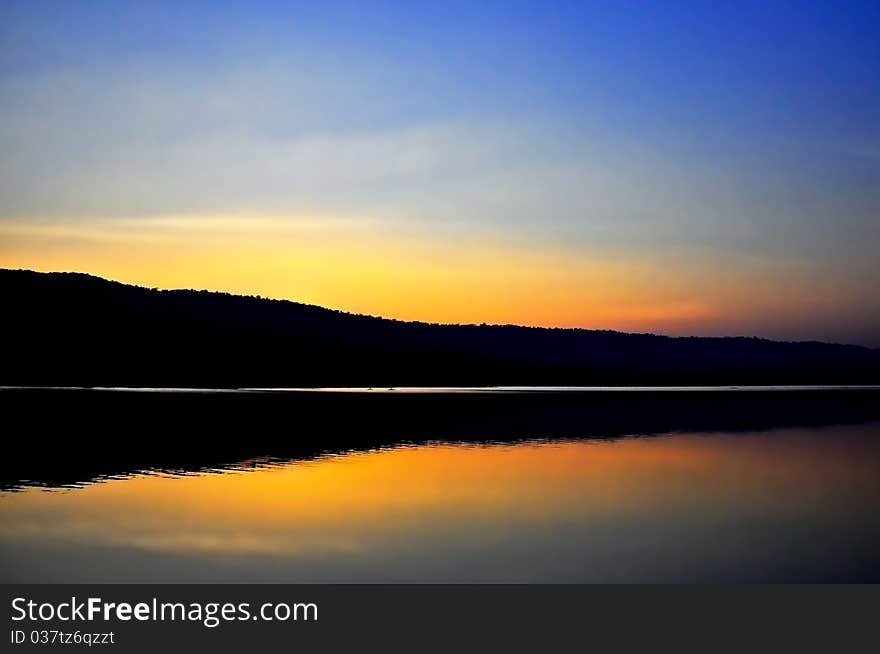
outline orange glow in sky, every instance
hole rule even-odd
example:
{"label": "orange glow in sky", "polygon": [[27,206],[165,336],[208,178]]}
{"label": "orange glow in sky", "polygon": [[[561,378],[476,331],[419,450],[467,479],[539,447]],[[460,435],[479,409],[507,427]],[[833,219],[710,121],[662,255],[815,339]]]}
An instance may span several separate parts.
{"label": "orange glow in sky", "polygon": [[507,241],[475,230],[464,233],[428,234],[402,228],[399,224],[322,217],[300,219],[235,215],[229,216],[62,222],[0,222],[0,266],[45,271],[78,271],[148,287],[205,289],[299,301],[352,312],[411,320],[453,323],[502,323],[680,333],[753,333],[766,327],[768,313],[781,322],[799,315],[827,315],[847,297],[821,291],[831,281],[816,281],[812,295],[801,291],[803,271],[790,262],[761,259],[721,261],[710,251],[678,257],[648,250],[619,252],[609,248],[566,248],[564,244]]}

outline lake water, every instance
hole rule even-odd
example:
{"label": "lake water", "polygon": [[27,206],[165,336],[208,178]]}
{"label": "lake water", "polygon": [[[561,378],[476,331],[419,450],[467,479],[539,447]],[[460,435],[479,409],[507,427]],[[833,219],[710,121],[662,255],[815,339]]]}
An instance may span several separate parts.
{"label": "lake water", "polygon": [[319,455],[303,460],[251,459],[221,468],[180,474],[128,472],[89,479],[72,488],[32,486],[25,481],[0,494],[0,582],[236,582],[611,582],[880,581],[880,421],[845,425],[785,427],[755,431],[681,431],[650,436],[494,443],[425,443]]}

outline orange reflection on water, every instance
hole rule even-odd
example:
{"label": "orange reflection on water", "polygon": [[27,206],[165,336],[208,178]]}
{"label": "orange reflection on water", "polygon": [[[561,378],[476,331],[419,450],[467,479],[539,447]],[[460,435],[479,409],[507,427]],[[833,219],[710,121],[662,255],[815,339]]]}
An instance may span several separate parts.
{"label": "orange reflection on water", "polygon": [[0,497],[0,535],[5,549],[14,543],[57,541],[218,556],[234,553],[286,557],[304,554],[351,553],[420,546],[425,539],[470,546],[522,536],[524,530],[548,530],[574,523],[584,526],[686,515],[692,521],[716,520],[727,511],[793,517],[841,510],[847,501],[878,497],[878,458],[863,455],[862,449],[876,448],[875,439],[861,427],[842,428],[846,438],[794,431],[772,435],[678,436],[598,441],[479,446],[437,445],[348,454],[242,472],[175,477],[155,475],[109,480],[82,488],[50,492],[34,488]]}

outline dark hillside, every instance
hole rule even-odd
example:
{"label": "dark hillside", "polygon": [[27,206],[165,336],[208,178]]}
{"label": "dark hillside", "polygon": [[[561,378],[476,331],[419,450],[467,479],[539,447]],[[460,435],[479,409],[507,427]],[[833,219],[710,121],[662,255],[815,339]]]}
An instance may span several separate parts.
{"label": "dark hillside", "polygon": [[116,283],[85,274],[0,270],[4,354],[0,370],[0,385],[241,386],[509,385],[879,383],[880,351],[857,346],[811,342],[789,343],[753,338],[681,338],[591,330],[413,323],[350,314],[292,302],[190,290],[161,291]]}

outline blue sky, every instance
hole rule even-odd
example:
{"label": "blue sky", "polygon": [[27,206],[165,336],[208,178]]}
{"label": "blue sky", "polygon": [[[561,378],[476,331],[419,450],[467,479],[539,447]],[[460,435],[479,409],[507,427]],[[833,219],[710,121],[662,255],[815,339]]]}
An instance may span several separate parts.
{"label": "blue sky", "polygon": [[[571,294],[543,310],[508,286],[505,308],[488,319],[692,333],[753,333],[782,338],[819,338],[880,344],[880,305],[874,287],[880,271],[880,4],[864,2],[614,2],[308,3],[6,2],[0,10],[0,225],[0,264],[51,266],[48,252],[65,248],[52,228],[63,225],[69,254],[56,262],[126,277],[93,250],[73,256],[84,239],[150,219],[192,221],[194,239],[210,217],[262,220],[354,225],[352,239],[429,243],[441,257],[466,243],[511,263],[534,256],[575,268]],[[353,296],[269,283],[268,270],[253,288],[326,303],[351,304]],[[598,287],[605,281],[621,286],[617,310],[589,312],[606,295],[577,289]],[[405,309],[414,300],[389,292],[372,312],[417,317]],[[639,305],[652,278],[670,311],[647,307],[640,322]],[[501,272],[474,275],[474,284],[494,294]],[[603,275],[620,263],[635,272]],[[136,249],[143,234],[137,231],[125,246]],[[450,320],[481,318],[452,310]],[[146,282],[144,268],[130,281]],[[693,307],[676,318],[673,307]]]}

